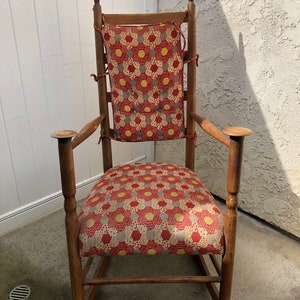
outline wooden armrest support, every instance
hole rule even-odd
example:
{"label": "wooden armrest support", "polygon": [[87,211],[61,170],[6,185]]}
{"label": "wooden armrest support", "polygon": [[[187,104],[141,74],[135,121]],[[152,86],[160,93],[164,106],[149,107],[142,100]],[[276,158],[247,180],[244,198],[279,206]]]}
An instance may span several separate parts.
{"label": "wooden armrest support", "polygon": [[[241,127],[229,127],[224,130],[224,133],[230,136],[229,154],[228,165],[228,172],[227,189],[229,194],[233,195],[237,195],[239,191],[242,159],[244,137],[251,135],[252,131],[250,129]],[[229,197],[230,201],[227,201],[227,205],[235,207],[237,206],[237,202],[235,198]]]}
{"label": "wooden armrest support", "polygon": [[204,118],[203,118],[194,112],[191,112],[190,115],[201,128],[207,133],[228,147],[229,147],[230,143],[230,139],[219,129],[211,122],[208,120]]}
{"label": "wooden armrest support", "polygon": [[87,124],[78,134],[72,141],[72,143],[73,149],[85,140],[93,133],[95,132],[95,131],[99,126],[104,119],[105,117],[104,113],[97,118]]}
{"label": "wooden armrest support", "polygon": [[[68,240],[76,240],[78,232],[78,220],[76,212],[76,208],[77,206],[75,197],[76,191],[76,186],[74,166],[73,149],[86,139],[99,127],[100,123],[104,120],[105,116],[104,113],[97,118],[90,122],[78,133],[74,131],[70,130],[63,130],[54,132],[50,137],[56,138],[58,141],[59,158],[62,190],[63,195],[65,200],[64,205],[66,213],[66,225],[69,231],[69,233],[67,237],[68,241],[68,246],[72,243]],[[76,271],[81,272],[81,263]],[[76,253],[77,249],[72,249],[68,251]]]}
{"label": "wooden armrest support", "polygon": [[76,132],[71,130],[65,130],[57,131],[52,134],[50,136],[59,140],[68,139],[72,139],[73,137],[75,138],[71,141],[73,150],[76,147],[90,136],[99,126],[104,119],[105,117],[104,113],[97,118],[93,120],[83,127],[79,133]]}
{"label": "wooden armrest support", "polygon": [[[195,112],[191,112],[190,115],[201,128],[207,133],[228,147],[229,147],[228,175],[227,188],[229,194],[236,196],[239,190],[240,178],[241,166],[243,147],[243,143],[244,137],[251,135],[252,131],[250,129],[242,127],[229,127],[222,131],[219,129],[212,123],[206,119],[201,117],[197,114]],[[236,199],[237,198],[233,197],[233,202],[231,196],[229,201],[227,201],[227,205],[234,207],[236,207],[237,203]]]}

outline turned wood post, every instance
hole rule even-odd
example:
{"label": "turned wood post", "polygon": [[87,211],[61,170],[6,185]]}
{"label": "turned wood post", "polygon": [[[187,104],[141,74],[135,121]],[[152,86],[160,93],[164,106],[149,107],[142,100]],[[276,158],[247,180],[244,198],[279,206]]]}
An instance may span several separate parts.
{"label": "turned wood post", "polygon": [[78,218],[76,211],[77,206],[75,196],[76,190],[76,186],[74,168],[72,138],[78,134],[73,131],[60,131],[50,135],[53,137],[58,139],[58,144],[60,167],[62,192],[64,197],[65,221],[68,251],[70,274],[71,279],[72,295],[73,300],[84,300],[84,293],[82,275],[82,267],[78,249],[78,235],[79,231]]}
{"label": "turned wood post", "polygon": [[231,127],[224,130],[224,133],[229,135],[230,139],[229,150],[228,168],[227,187],[226,210],[224,220],[225,250],[223,257],[221,274],[222,280],[220,288],[220,300],[229,300],[231,296],[231,291],[233,272],[234,259],[235,249],[237,220],[238,196],[240,185],[241,169],[244,137],[252,134],[250,129],[238,127]]}
{"label": "turned wood post", "polygon": [[186,117],[187,121],[186,126],[186,136],[187,134],[186,143],[186,151],[185,164],[189,169],[194,170],[195,160],[195,138],[194,140],[195,132],[195,124],[194,119],[189,115],[196,110],[196,60],[194,59],[196,56],[196,27],[195,4],[193,0],[189,0],[188,5],[188,56],[187,60],[191,60],[187,65],[187,97]]}
{"label": "turned wood post", "polygon": [[[104,114],[106,116],[105,120],[101,124],[102,136],[103,166],[104,171],[106,171],[113,166],[112,151],[112,147],[110,138],[110,133],[109,114],[107,94],[107,85],[106,76],[102,76],[97,82],[98,86],[98,90],[99,104],[100,114]],[[95,47],[96,55],[97,75],[106,73],[106,69],[105,65],[106,57],[105,57],[103,41],[101,33],[95,29]],[[93,9],[94,13],[94,23],[95,27],[99,29],[102,28],[102,10],[99,0],[95,0]]]}

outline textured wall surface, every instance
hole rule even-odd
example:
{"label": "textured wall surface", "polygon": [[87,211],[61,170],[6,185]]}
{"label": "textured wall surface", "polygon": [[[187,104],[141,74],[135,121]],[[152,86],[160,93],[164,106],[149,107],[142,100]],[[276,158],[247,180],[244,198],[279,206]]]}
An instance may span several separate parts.
{"label": "textured wall surface", "polygon": [[[295,235],[300,236],[300,69],[300,0],[258,0],[230,1],[201,0],[195,2],[197,6],[197,50],[200,56],[197,73],[198,79],[197,87],[198,113],[211,120],[221,128],[233,125],[239,125],[251,128],[254,134],[245,141],[243,172],[240,196],[240,207],[245,210]],[[226,174],[226,165],[227,153],[225,148],[199,132],[198,141],[196,170],[211,191],[222,198],[226,198],[226,186],[223,178]],[[156,159],[183,163],[182,145],[179,141],[156,144]],[[185,9],[187,1],[171,0],[159,0],[159,10]]]}

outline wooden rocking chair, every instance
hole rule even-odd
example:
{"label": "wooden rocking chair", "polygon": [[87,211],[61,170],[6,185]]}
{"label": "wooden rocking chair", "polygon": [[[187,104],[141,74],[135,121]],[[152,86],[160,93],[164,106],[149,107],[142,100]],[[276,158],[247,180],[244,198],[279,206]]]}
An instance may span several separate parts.
{"label": "wooden rocking chair", "polygon": [[[193,0],[188,0],[188,11],[180,12],[137,14],[103,14],[98,0],[94,2],[94,23],[96,43],[97,73],[94,77],[98,84],[100,116],[88,124],[78,133],[65,130],[56,132],[51,136],[58,139],[62,189],[65,200],[66,226],[72,293],[73,299],[94,299],[98,286],[106,284],[171,283],[185,282],[205,283],[213,299],[230,299],[231,292],[236,232],[237,210],[243,142],[244,137],[252,133],[249,129],[238,127],[228,128],[222,132],[210,122],[196,114],[196,66],[197,62],[195,6]],[[199,264],[201,276],[172,276],[117,278],[107,278],[103,276],[106,265],[110,256],[142,255],[168,255],[178,254],[193,255]],[[226,212],[224,216],[212,196],[194,172],[195,140],[195,125],[200,126],[204,131],[223,144],[229,149],[229,156],[227,186]],[[113,166],[111,147],[111,139],[123,142],[136,142],[181,139],[185,140],[186,157],[185,166],[160,162],[127,164],[119,166]],[[79,214],[76,213],[75,184],[73,150],[95,131],[101,124],[101,140],[103,151],[104,174],[89,194]],[[95,256],[101,259],[92,279],[87,276]],[[203,258],[206,253],[217,271],[212,275]],[[187,24],[187,38],[181,27],[182,22]],[[82,257],[88,257],[86,265],[82,267]],[[112,105],[112,120],[110,124],[109,105]],[[107,78],[109,78],[111,90],[107,91]],[[221,257],[221,264],[219,267],[216,255]],[[183,81],[183,73],[188,77]],[[183,71],[185,65],[187,72]]]}

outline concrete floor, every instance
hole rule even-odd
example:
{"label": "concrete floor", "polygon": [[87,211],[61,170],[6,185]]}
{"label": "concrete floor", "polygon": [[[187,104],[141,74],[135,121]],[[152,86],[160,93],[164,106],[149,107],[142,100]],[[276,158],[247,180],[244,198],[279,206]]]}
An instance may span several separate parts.
{"label": "concrete floor", "polygon": [[[64,228],[64,215],[62,209],[0,238],[0,300],[8,299],[8,295],[11,289],[18,285],[25,284],[31,287],[31,295],[28,299],[46,300],[70,299],[69,279]],[[300,243],[249,217],[239,212],[239,223],[232,300],[300,300]],[[148,300],[153,299],[171,300],[210,299],[205,286],[193,284],[161,284],[157,285],[106,286],[98,293],[97,300],[107,299],[111,300],[122,299],[135,300],[139,299]],[[165,275],[174,270],[178,274],[195,273],[195,266],[189,257],[162,256],[155,258],[154,263],[151,257],[142,257],[114,258],[110,264],[108,272],[114,274],[127,273],[132,270],[135,275],[142,272],[149,273],[162,271]]]}

